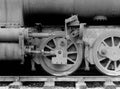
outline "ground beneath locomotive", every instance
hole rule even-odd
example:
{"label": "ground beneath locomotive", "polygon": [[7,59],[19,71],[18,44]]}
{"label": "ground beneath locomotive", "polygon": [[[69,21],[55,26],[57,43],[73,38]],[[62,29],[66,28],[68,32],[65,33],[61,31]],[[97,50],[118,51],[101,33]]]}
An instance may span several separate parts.
{"label": "ground beneath locomotive", "polygon": [[[24,65],[20,64],[21,63],[17,61],[15,62],[11,61],[7,62],[9,61],[4,61],[0,62],[0,76],[53,76],[51,75],[46,72],[45,73],[45,69],[44,71],[43,68],[39,65],[35,65],[36,69],[36,71],[31,71],[31,66],[29,62],[25,62],[25,64]],[[83,67],[82,69],[81,66],[72,74],[68,76],[99,76],[104,75],[96,69],[95,66],[92,66],[90,65],[91,68],[90,71],[85,71]]]}

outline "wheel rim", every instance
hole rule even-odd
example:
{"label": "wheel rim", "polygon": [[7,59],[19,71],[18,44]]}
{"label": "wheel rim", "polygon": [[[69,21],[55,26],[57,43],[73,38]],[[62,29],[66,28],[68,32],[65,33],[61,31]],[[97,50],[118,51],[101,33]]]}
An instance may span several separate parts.
{"label": "wheel rim", "polygon": [[100,71],[108,75],[110,75],[115,76],[120,75],[120,34],[119,36],[120,32],[108,32],[110,33],[106,33],[100,36],[95,43],[93,51],[93,55],[95,64]]}
{"label": "wheel rim", "polygon": [[44,69],[49,73],[53,75],[60,76],[68,75],[72,73],[78,68],[81,63],[81,58],[80,58],[82,54],[82,51],[80,55],[80,53],[78,49],[79,49],[77,45],[70,39],[66,41],[65,37],[61,36],[60,37],[60,33],[62,35],[65,33],[60,31],[59,32],[55,32],[55,34],[59,33],[59,36],[52,37],[47,39],[44,43],[44,45],[40,48],[43,49],[45,51],[53,51],[55,54],[55,56],[60,56],[58,57],[57,57],[59,61],[60,60],[63,58],[67,59],[67,64],[52,64],[52,61],[51,63],[53,55],[49,54],[50,55],[45,55],[41,60],[41,64],[43,68]]}

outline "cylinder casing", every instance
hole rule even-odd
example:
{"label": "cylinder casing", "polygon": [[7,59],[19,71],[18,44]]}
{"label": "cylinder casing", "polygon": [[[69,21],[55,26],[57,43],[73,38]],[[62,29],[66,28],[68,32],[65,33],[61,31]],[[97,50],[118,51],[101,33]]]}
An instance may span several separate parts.
{"label": "cylinder casing", "polygon": [[22,28],[0,28],[0,60],[22,60],[24,55],[23,52],[24,51],[21,47],[23,46],[21,45],[25,43],[21,43],[19,43],[23,41],[24,42],[24,38],[25,40],[27,33],[28,35],[28,29]]}
{"label": "cylinder casing", "polygon": [[0,28],[0,42],[19,42],[19,39],[22,34],[25,38],[25,35],[27,35],[28,29],[20,28]]}
{"label": "cylinder casing", "polygon": [[0,43],[0,60],[21,60],[22,58],[22,53],[21,48],[20,48],[18,43]]}

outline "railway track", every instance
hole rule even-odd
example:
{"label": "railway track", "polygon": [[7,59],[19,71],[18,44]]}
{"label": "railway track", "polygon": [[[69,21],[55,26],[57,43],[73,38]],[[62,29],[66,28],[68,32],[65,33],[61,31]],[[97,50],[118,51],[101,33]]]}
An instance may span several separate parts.
{"label": "railway track", "polygon": [[47,76],[0,76],[0,89],[120,89],[120,77],[116,77],[102,76],[69,76],[63,77]]}

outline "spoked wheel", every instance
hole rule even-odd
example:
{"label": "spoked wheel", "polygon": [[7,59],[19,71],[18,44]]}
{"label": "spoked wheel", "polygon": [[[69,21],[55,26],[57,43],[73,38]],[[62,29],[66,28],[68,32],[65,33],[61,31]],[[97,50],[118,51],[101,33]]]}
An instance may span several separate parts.
{"label": "spoked wheel", "polygon": [[99,37],[95,43],[93,51],[93,55],[95,64],[100,71],[108,75],[116,76],[120,75],[120,32],[118,31],[111,31],[113,32],[109,32],[104,34]]}
{"label": "spoked wheel", "polygon": [[56,31],[58,32],[54,32],[54,34],[59,34],[59,36],[50,37],[44,41],[43,45],[41,46],[41,50],[42,49],[46,52],[48,52],[48,54],[44,55],[42,59],[39,60],[41,60],[41,64],[43,68],[44,69],[49,73],[56,76],[63,76],[68,75],[72,73],[78,68],[81,63],[82,59],[81,56],[82,58],[82,48],[80,49],[75,43],[72,39],[66,40],[66,39],[63,35],[64,33],[65,35],[65,33],[61,31]]}

